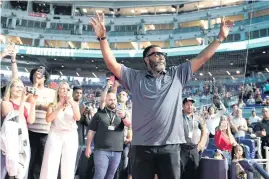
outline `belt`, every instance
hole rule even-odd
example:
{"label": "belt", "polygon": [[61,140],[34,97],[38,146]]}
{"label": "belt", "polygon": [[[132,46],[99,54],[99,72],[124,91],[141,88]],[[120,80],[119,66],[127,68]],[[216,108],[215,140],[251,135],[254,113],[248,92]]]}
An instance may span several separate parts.
{"label": "belt", "polygon": [[196,149],[197,147],[197,145],[195,144],[184,143],[186,144],[182,144],[180,145],[182,149],[183,148],[189,150]]}

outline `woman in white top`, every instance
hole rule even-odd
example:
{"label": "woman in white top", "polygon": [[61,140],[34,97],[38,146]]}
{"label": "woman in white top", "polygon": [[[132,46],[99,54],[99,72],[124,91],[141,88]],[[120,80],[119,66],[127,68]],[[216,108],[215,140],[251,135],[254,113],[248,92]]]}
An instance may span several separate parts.
{"label": "woman in white top", "polygon": [[[15,176],[15,178],[27,178],[27,171],[29,166],[30,156],[30,145],[29,141],[27,124],[35,122],[35,104],[36,96],[26,94],[26,90],[21,80],[19,79],[12,79],[8,85],[6,89],[4,99],[1,104],[1,117],[4,123],[1,129],[1,162],[5,162],[1,166],[1,178],[5,177],[7,171],[9,176]],[[18,120],[11,119],[10,115],[15,117],[18,113]],[[29,98],[29,103],[24,102]],[[19,134],[18,131],[22,131]]]}
{"label": "woman in white top", "polygon": [[209,137],[212,138],[214,137],[216,128],[218,127],[220,120],[221,115],[223,115],[226,111],[226,110],[225,106],[221,103],[220,104],[220,109],[222,110],[217,110],[215,106],[210,106],[208,109],[208,113],[206,117],[205,116],[206,121],[206,125],[209,133]]}
{"label": "woman in white top", "polygon": [[78,146],[78,138],[76,121],[78,121],[81,117],[78,103],[74,102],[70,92],[70,87],[65,81],[59,84],[57,91],[56,89],[55,102],[49,106],[47,111],[46,120],[48,122],[52,122],[45,148],[42,165],[40,179],[57,179],[59,166],[61,161],[61,179],[74,179],[75,171],[75,165]]}

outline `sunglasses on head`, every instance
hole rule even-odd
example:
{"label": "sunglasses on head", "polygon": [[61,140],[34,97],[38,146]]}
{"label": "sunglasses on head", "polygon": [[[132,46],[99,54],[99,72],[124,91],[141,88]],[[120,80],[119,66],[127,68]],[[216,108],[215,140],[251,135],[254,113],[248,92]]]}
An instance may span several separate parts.
{"label": "sunglasses on head", "polygon": [[167,57],[167,53],[163,52],[153,52],[151,53],[145,57],[149,57],[153,55],[156,57]]}

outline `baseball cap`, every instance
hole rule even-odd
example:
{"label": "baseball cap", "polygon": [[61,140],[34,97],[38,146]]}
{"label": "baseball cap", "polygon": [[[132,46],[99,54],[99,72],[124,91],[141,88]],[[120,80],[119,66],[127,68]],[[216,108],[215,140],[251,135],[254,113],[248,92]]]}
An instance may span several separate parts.
{"label": "baseball cap", "polygon": [[194,103],[196,102],[192,99],[194,98],[188,97],[186,98],[184,98],[183,103],[184,104],[189,101],[192,101],[190,102]]}

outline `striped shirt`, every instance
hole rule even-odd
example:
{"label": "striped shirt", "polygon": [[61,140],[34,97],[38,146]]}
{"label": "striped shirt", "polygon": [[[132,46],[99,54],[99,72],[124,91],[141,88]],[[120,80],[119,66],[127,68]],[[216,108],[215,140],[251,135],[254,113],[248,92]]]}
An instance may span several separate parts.
{"label": "striped shirt", "polygon": [[[36,119],[34,123],[32,124],[28,124],[28,129],[33,132],[40,133],[48,134],[50,127],[51,124],[46,122],[46,115],[47,111],[40,110],[36,109]],[[53,102],[55,95],[55,90],[47,88],[42,88],[44,89],[37,89],[37,92],[38,98],[36,102],[37,105],[47,105]]]}

